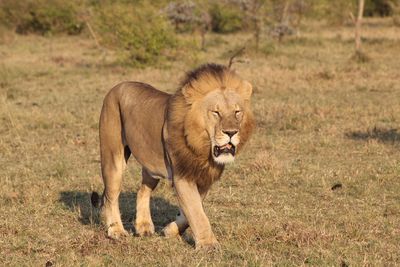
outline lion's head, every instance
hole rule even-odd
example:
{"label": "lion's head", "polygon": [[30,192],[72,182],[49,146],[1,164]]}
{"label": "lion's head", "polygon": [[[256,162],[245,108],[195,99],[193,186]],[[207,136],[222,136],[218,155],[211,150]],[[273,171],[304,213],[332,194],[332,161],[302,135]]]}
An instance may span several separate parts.
{"label": "lion's head", "polygon": [[[251,93],[251,88],[250,84],[246,82],[241,82],[237,87],[223,86],[219,86],[194,101],[189,109],[185,119],[185,135],[188,143],[196,152],[196,148],[201,149],[200,151],[204,153],[207,145],[209,153],[215,162],[222,164],[233,162],[239,145],[241,145],[241,141],[244,127],[249,127],[248,120],[252,115],[248,103]],[[246,135],[249,129],[244,129]],[[187,96],[190,99],[194,96]],[[200,143],[196,146],[199,141]]]}
{"label": "lion's head", "polygon": [[194,156],[199,160],[209,161],[211,160],[219,165],[233,162],[238,152],[248,138],[254,126],[253,116],[250,107],[250,99],[252,92],[252,87],[250,83],[241,79],[235,72],[224,66],[212,64],[207,64],[187,74],[186,78],[182,83],[182,87],[174,96],[170,104],[169,115],[169,123],[174,128],[168,127],[173,131],[175,130],[182,137],[174,136],[182,141],[175,144],[181,151],[181,146],[186,146],[188,150],[185,154],[188,158],[190,150]]}

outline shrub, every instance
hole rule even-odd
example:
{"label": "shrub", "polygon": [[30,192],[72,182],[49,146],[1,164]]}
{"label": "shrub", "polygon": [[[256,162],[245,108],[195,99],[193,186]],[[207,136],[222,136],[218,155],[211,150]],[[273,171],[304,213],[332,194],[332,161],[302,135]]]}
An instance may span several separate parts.
{"label": "shrub", "polygon": [[216,3],[211,6],[210,10],[211,22],[211,26],[213,31],[219,33],[230,33],[238,31],[242,29],[243,23],[243,18],[242,13],[238,7],[233,5],[223,5]]}
{"label": "shrub", "polygon": [[393,14],[393,9],[391,4],[391,0],[366,0],[365,4],[364,13],[365,16],[388,16]]}
{"label": "shrub", "polygon": [[195,29],[200,28],[207,30],[210,23],[210,18],[207,12],[201,9],[197,4],[192,1],[187,1],[181,2],[171,2],[164,8],[164,12],[169,20],[175,25],[175,29],[179,32],[193,32]]}
{"label": "shrub", "polygon": [[95,23],[101,34],[101,42],[108,47],[118,50],[121,54],[123,62],[131,65],[138,66],[149,65],[157,63],[167,55],[168,51],[177,46],[177,40],[172,27],[159,11],[150,5],[134,4],[120,2],[118,3],[107,3],[97,6],[97,17]]}
{"label": "shrub", "polygon": [[0,11],[1,23],[13,28],[15,28],[16,32],[21,34],[34,33],[43,34],[41,35],[57,33],[79,34],[82,30],[84,25],[83,21],[79,19],[78,14],[79,7],[72,1],[71,2],[59,0],[30,0],[26,1],[2,0],[0,3]]}

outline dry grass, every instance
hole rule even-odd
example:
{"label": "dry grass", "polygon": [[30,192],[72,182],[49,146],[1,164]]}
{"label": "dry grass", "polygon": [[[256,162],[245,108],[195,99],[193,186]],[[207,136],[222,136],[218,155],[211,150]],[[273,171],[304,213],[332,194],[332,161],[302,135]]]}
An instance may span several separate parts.
{"label": "dry grass", "polygon": [[[137,70],[112,65],[113,54],[97,50],[93,41],[71,37],[43,38],[32,36],[8,36],[0,47],[0,222],[0,263],[13,266],[29,265],[40,266],[50,262],[57,266],[97,265],[177,266],[234,265],[267,266],[271,265],[392,266],[400,264],[400,199],[399,194],[400,100],[398,48],[400,44],[399,31],[386,23],[373,21],[366,23],[363,50],[371,60],[361,65],[351,60],[353,51],[351,28],[329,29],[315,25],[304,29],[301,37],[290,39],[278,44],[268,56],[251,56],[249,63],[235,65],[241,75],[255,84],[253,103],[258,125],[257,132],[236,164],[228,167],[221,181],[213,187],[205,207],[222,247],[221,251],[211,254],[194,251],[190,231],[183,240],[166,239],[158,235],[147,238],[132,237],[119,242],[107,239],[104,230],[95,222],[89,202],[91,190],[102,191],[99,167],[98,136],[98,117],[104,95],[116,83],[123,80],[136,80],[148,82],[163,90],[173,91],[184,71],[197,64],[208,61],[227,62],[221,55],[243,43],[248,36],[210,36],[209,41],[214,44],[206,53],[200,52],[182,62],[173,63],[171,68]],[[177,213],[177,203],[168,183],[164,181],[156,191],[152,203],[153,216],[158,233]],[[124,223],[132,231],[130,222],[134,217],[135,192],[139,184],[140,168],[133,160],[125,176],[121,201]]]}

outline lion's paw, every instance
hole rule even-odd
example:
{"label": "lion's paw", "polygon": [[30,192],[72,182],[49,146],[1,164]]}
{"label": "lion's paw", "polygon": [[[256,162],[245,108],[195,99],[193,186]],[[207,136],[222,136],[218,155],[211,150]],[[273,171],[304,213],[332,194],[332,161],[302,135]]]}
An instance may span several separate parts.
{"label": "lion's paw", "polygon": [[146,222],[142,222],[140,223],[136,223],[135,225],[135,229],[137,234],[142,237],[146,236],[150,236],[154,234],[155,233],[154,224],[152,223]]}
{"label": "lion's paw", "polygon": [[198,240],[196,243],[196,250],[198,250],[208,252],[213,252],[218,251],[221,249],[221,245],[218,242],[214,235],[211,237],[206,239]]}
{"label": "lion's paw", "polygon": [[203,251],[207,253],[210,253],[218,251],[221,249],[221,245],[217,242],[219,241],[211,241],[213,242],[201,243],[196,243],[196,250]]}
{"label": "lion's paw", "polygon": [[171,222],[171,223],[164,227],[162,231],[165,237],[171,238],[180,236],[179,228],[175,222]]}
{"label": "lion's paw", "polygon": [[108,227],[107,232],[107,234],[109,238],[117,240],[127,236],[129,235],[127,231],[124,229],[122,225],[118,224],[112,224]]}

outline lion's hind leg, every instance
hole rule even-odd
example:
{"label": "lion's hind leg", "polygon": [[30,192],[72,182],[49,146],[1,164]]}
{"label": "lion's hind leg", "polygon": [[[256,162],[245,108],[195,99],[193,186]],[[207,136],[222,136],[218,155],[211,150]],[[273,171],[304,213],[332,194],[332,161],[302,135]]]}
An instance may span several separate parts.
{"label": "lion's hind leg", "polygon": [[110,238],[117,239],[128,234],[124,228],[121,219],[118,199],[120,195],[123,171],[126,165],[127,156],[125,151],[121,133],[122,131],[122,127],[118,108],[108,99],[105,100],[100,118],[100,141],[101,163],[101,167],[104,186],[104,190],[100,215],[107,228],[107,233]]}
{"label": "lion's hind leg", "polygon": [[122,224],[120,212],[118,199],[120,194],[121,188],[122,175],[125,163],[121,162],[124,160],[122,155],[114,154],[113,156],[102,162],[102,167],[103,179],[105,187],[103,195],[103,204],[101,210],[101,216],[107,228],[107,233],[109,237],[114,239],[118,239],[122,236],[128,235]]}
{"label": "lion's hind leg", "polygon": [[150,204],[150,200],[151,194],[157,185],[160,179],[154,179],[144,167],[142,170],[142,183],[140,188],[137,194],[136,213],[135,227],[136,233],[140,236],[148,236],[153,235],[155,231],[153,222],[151,217]]}
{"label": "lion's hind leg", "polygon": [[182,210],[180,208],[180,210],[177,216],[176,215],[176,220],[170,223],[166,226],[164,227],[163,232],[164,236],[169,237],[176,237],[182,235],[189,226],[188,222]]}

